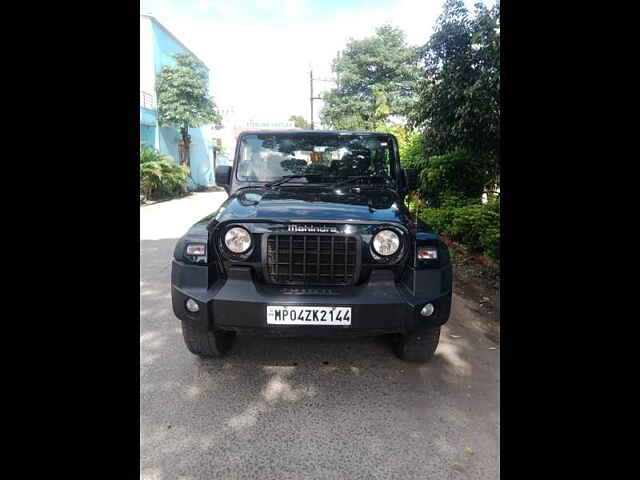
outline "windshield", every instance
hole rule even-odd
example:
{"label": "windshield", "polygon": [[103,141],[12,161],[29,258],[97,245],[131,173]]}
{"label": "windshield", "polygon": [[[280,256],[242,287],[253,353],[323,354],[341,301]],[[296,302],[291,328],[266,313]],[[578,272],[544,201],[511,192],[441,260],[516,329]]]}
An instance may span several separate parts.
{"label": "windshield", "polygon": [[243,181],[258,181],[270,182],[289,175],[303,175],[302,178],[292,179],[289,183],[317,183],[337,181],[355,176],[378,177],[389,180],[394,178],[391,144],[389,137],[360,135],[292,134],[283,135],[265,134],[250,134],[242,137],[237,172],[237,179]]}

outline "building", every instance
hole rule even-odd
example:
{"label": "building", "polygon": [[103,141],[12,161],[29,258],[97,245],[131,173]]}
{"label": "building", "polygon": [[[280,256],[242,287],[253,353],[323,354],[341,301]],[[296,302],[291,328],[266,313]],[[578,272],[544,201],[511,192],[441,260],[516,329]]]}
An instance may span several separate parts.
{"label": "building", "polygon": [[235,107],[223,107],[219,110],[223,118],[223,128],[216,134],[221,140],[221,144],[227,154],[226,156],[233,159],[235,151],[237,138],[242,131],[249,130],[295,130],[294,122],[283,120],[257,120],[250,116],[236,111]]}
{"label": "building", "polygon": [[[177,163],[179,161],[178,144],[180,140],[179,130],[173,128],[159,127],[157,120],[155,85],[156,76],[165,65],[175,65],[174,53],[187,53],[199,58],[192,52],[152,15],[140,15],[140,141],[152,146],[162,153],[172,156]],[[191,190],[199,186],[207,186],[214,185],[213,162],[213,137],[215,137],[213,126],[206,126],[199,128],[190,128],[191,142],[190,160],[191,166],[191,177],[188,186]]]}

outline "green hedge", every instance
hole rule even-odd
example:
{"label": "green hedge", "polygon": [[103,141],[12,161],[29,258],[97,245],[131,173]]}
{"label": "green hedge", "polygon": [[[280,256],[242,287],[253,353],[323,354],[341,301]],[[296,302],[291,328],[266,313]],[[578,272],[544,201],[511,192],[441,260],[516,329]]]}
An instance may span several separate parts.
{"label": "green hedge", "polygon": [[460,207],[478,202],[489,179],[487,169],[483,162],[476,157],[461,149],[457,149],[449,153],[429,157],[418,175],[418,192],[422,198],[428,200],[430,206],[436,208],[445,208]]}
{"label": "green hedge", "polygon": [[432,227],[437,234],[449,237],[473,250],[480,252],[498,261],[500,254],[500,201],[496,200],[486,204],[478,204],[465,206],[434,209],[428,208],[420,211],[420,218]]}

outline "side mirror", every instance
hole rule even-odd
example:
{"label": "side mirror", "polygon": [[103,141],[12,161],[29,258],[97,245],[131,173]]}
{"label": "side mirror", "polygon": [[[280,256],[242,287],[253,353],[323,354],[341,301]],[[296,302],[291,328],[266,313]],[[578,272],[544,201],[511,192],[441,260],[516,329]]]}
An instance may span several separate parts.
{"label": "side mirror", "polygon": [[230,186],[231,166],[222,165],[215,168],[215,181],[216,185],[226,187]]}
{"label": "side mirror", "polygon": [[403,169],[405,181],[405,188],[409,191],[415,190],[417,187],[417,169]]}

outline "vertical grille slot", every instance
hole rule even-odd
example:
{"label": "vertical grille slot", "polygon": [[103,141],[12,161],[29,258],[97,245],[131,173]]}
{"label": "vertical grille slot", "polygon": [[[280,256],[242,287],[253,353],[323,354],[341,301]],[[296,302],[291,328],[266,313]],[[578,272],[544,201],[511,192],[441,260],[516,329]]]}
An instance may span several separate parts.
{"label": "vertical grille slot", "polygon": [[269,283],[279,284],[348,285],[356,282],[359,271],[359,244],[357,238],[353,236],[297,233],[299,234],[269,234],[266,243],[266,276]]}

